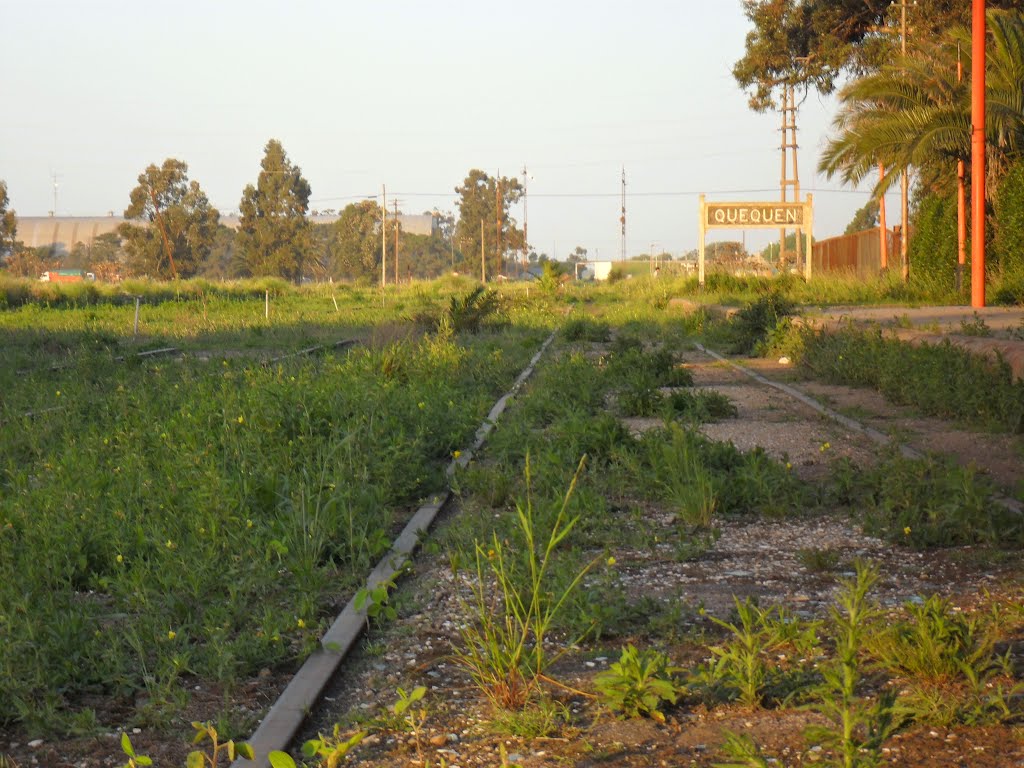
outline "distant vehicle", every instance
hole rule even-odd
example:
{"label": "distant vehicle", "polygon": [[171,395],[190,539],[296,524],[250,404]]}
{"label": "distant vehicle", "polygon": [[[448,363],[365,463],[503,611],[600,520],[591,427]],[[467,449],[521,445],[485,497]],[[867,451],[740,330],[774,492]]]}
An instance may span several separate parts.
{"label": "distant vehicle", "polygon": [[81,270],[71,269],[48,270],[41,274],[39,280],[42,282],[70,282],[93,281],[96,279],[94,273]]}

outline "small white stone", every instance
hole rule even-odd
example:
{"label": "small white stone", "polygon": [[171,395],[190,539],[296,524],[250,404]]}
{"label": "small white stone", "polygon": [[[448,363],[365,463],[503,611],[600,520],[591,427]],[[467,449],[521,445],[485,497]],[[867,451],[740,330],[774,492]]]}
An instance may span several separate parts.
{"label": "small white stone", "polygon": [[36,739],[28,742],[27,746],[34,749],[39,747],[45,742],[41,739]]}

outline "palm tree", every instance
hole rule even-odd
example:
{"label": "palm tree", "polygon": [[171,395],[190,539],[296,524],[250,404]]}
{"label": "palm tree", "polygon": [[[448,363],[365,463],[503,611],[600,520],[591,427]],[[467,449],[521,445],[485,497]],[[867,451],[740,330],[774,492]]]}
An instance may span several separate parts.
{"label": "palm tree", "polygon": [[[857,184],[877,167],[881,170],[872,194],[879,199],[911,165],[917,169],[920,184],[932,193],[947,194],[955,182],[958,195],[958,234],[961,263],[965,249],[964,169],[971,156],[970,30],[956,27],[947,38],[924,55],[902,57],[869,76],[854,81],[840,92],[841,109],[833,123],[838,135],[829,140],[818,167],[829,178],[838,175],[844,183]],[[987,45],[986,78],[986,189],[993,195],[1001,178],[1024,150],[1024,17],[1018,12],[990,10],[987,18],[992,41]]]}
{"label": "palm tree", "polygon": [[[953,171],[957,160],[969,161],[971,124],[970,105],[970,30],[958,28],[950,32],[948,39],[924,55],[902,57],[873,74],[849,83],[840,93],[841,108],[833,123],[837,135],[829,140],[818,167],[829,178],[839,176],[844,183],[858,184],[882,162],[886,168],[872,192],[876,197],[884,194],[907,168],[914,166],[923,185],[934,191],[947,191],[955,177]],[[987,48],[986,130],[992,174],[985,184],[992,186],[1024,150],[1024,18],[1020,12],[992,10],[987,14],[991,40]],[[962,60],[966,73],[961,80],[957,74],[957,60]]]}

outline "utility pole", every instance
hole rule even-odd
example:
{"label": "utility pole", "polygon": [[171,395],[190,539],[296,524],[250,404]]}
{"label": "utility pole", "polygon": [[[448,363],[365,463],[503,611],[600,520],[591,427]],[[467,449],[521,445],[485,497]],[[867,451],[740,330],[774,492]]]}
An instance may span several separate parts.
{"label": "utility pole", "polygon": [[529,248],[528,241],[528,225],[527,192],[528,175],[526,166],[524,162],[522,171],[523,181],[523,205],[524,223],[523,232],[524,236],[523,241],[523,253],[522,260],[524,269],[528,259]]}
{"label": "utility pole", "polygon": [[620,246],[620,260],[624,262],[626,259],[626,175],[623,165],[621,177],[621,208],[620,223],[621,227]]}
{"label": "utility pole", "polygon": [[496,246],[496,264],[497,274],[502,273],[502,261],[503,263],[501,248],[502,236],[502,194],[501,189],[502,185],[499,169],[496,179],[496,185],[495,189],[496,199],[496,236],[495,240]]}
{"label": "utility pole", "polygon": [[[955,279],[955,286],[958,294],[963,290],[963,274],[966,261],[966,174],[964,160],[960,159],[957,163],[957,220],[958,242],[958,258]],[[961,83],[963,79],[963,68],[960,53],[960,47],[958,42],[957,53],[957,82]]]}
{"label": "utility pole", "polygon": [[[880,269],[885,272],[888,268],[888,236],[886,218],[886,204],[884,194],[879,195],[878,206],[879,210],[880,258]],[[884,175],[884,164],[879,162],[879,174],[880,180]]]}
{"label": "utility pole", "polygon": [[486,284],[486,270],[485,247],[485,225],[484,218],[481,217],[481,279],[482,283]]}
{"label": "utility pole", "polygon": [[382,254],[381,285],[383,289],[386,285],[386,242],[387,238],[386,225],[386,187],[382,184],[382,203],[381,207],[382,215],[382,224],[381,228],[382,240]]}
{"label": "utility pole", "polygon": [[396,286],[401,282],[398,278],[398,199],[395,197],[394,204],[394,283]]}
{"label": "utility pole", "polygon": [[971,288],[971,306],[975,308],[985,308],[985,180],[986,176],[985,159],[986,144],[985,127],[986,101],[985,97],[986,77],[985,71],[986,5],[985,0],[972,0],[972,53],[971,168],[972,179]]}

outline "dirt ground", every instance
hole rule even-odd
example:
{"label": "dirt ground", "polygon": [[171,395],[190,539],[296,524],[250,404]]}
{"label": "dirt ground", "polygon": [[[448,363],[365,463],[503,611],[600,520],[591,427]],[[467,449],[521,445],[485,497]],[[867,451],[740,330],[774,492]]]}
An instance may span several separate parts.
{"label": "dirt ground", "polygon": [[[366,727],[371,735],[351,753],[351,763],[370,766],[588,766],[610,768],[641,766],[711,766],[724,761],[720,748],[728,730],[752,736],[778,766],[805,766],[829,761],[828,749],[805,739],[804,729],[822,716],[800,709],[749,710],[736,706],[706,707],[692,700],[666,710],[666,722],[620,719],[598,705],[592,695],[594,676],[614,662],[630,637],[599,640],[571,650],[553,671],[551,715],[559,724],[546,736],[514,736],[494,726],[494,714],[449,654],[464,620],[458,595],[461,587],[445,563],[421,556],[403,590],[410,596],[399,620],[384,630],[371,633],[327,693],[323,709],[315,713],[301,738],[327,733],[340,720],[348,731]],[[837,594],[837,578],[850,573],[854,559],[870,559],[882,575],[871,595],[886,609],[939,592],[964,611],[991,599],[1020,605],[1024,595],[1020,552],[992,559],[987,551],[964,548],[923,552],[901,549],[862,533],[845,514],[825,512],[819,516],[793,520],[721,521],[717,540],[697,558],[681,560],[668,544],[657,541],[615,552],[620,583],[632,599],[657,601],[673,619],[657,646],[681,666],[705,661],[713,626],[701,612],[727,618],[736,598],[754,597],[762,605],[783,605],[802,618],[822,618]],[[877,444],[694,350],[685,359],[698,387],[721,390],[738,406],[738,417],[702,427],[710,438],[733,441],[741,450],[761,446],[811,483],[824,478],[833,459],[846,455],[861,466],[879,459]],[[972,432],[895,407],[865,391],[801,381],[792,368],[772,362],[747,361],[765,375],[794,384],[836,410],[901,437],[922,451],[940,448],[965,464],[975,464],[1007,492],[1014,492],[1024,474],[1024,456],[1019,438]],[[883,751],[883,764],[911,768],[1005,768],[1024,765],[1024,727],[1013,723],[998,726],[908,730],[893,737]],[[0,755],[9,754],[19,766],[72,766],[82,768],[124,765],[116,733],[32,744],[16,734],[0,733]],[[190,732],[183,724],[180,744],[144,728],[131,735],[140,752],[153,756],[158,766],[183,765]],[[399,686],[407,691],[419,685],[429,688],[422,707],[426,715],[420,733],[398,730],[385,708],[396,701]],[[245,706],[251,719],[273,700],[286,679],[269,669],[228,698]],[[204,719],[224,704],[223,692],[199,690],[185,718]],[[835,567],[822,571],[807,567],[805,553],[812,550],[834,553]],[[651,509],[655,523],[671,527],[671,515]],[[535,732],[538,726],[521,718],[511,730]],[[637,432],[660,423],[635,419],[628,425]]]}

